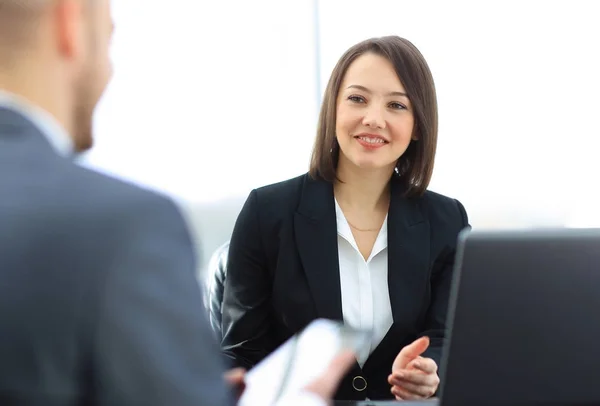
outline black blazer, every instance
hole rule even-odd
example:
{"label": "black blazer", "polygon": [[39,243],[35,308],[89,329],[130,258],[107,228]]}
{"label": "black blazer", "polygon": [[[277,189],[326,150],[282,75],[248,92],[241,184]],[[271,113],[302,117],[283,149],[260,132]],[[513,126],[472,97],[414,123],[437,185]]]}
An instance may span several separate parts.
{"label": "black blazer", "polygon": [[[332,183],[312,179],[308,174],[252,191],[244,205],[235,225],[229,248],[227,277],[225,285],[222,321],[223,329],[222,351],[236,364],[250,369],[286,340],[316,318],[343,320],[338,260],[337,229]],[[468,225],[465,209],[458,201],[429,191],[419,198],[404,198],[401,183],[395,176],[391,184],[391,201],[388,216],[388,284],[394,323],[377,348],[373,351],[362,369],[356,364],[340,385],[336,400],[393,398],[387,380],[393,361],[403,346],[423,335],[431,337],[431,344],[425,356],[433,358],[439,365],[446,327],[445,323],[458,233]],[[352,381],[357,375],[367,380],[367,390],[359,391],[353,388]]]}

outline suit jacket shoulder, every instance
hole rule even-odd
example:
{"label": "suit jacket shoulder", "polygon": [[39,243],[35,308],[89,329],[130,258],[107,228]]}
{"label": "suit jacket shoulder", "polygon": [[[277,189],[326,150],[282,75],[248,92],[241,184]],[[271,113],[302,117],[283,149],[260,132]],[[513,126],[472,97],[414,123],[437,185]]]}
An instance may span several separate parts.
{"label": "suit jacket shoulder", "polygon": [[222,361],[218,356],[218,348],[205,317],[201,291],[195,276],[196,263],[189,231],[174,202],[156,193],[76,165],[55,153],[34,128],[25,128],[0,150],[0,275],[5,283],[0,285],[0,319],[8,332],[0,344],[0,380],[8,396],[23,403],[120,405],[131,404],[230,405],[229,394],[222,379]]}
{"label": "suit jacket shoulder", "polygon": [[[140,215],[148,214],[144,209],[178,211],[172,199],[162,194],[129,182],[125,180],[118,179],[109,175],[102,174],[90,169],[74,165],[69,165],[62,177],[62,186],[71,191],[69,197],[81,203],[96,203],[94,209],[95,213],[104,213],[108,216],[104,220],[117,222],[124,226],[121,222],[132,216],[136,217]],[[77,188],[72,187],[77,184]]]}
{"label": "suit jacket shoulder", "polygon": [[425,211],[430,220],[436,223],[447,225],[458,222],[463,227],[468,225],[468,217],[465,209],[461,202],[456,199],[428,190],[419,198],[421,205]]}
{"label": "suit jacket shoulder", "polygon": [[254,190],[259,201],[259,207],[262,209],[277,213],[278,212],[282,213],[289,209],[293,211],[297,207],[304,183],[311,180],[307,174],[305,174],[287,180],[260,187]]}
{"label": "suit jacket shoulder", "polygon": [[[322,189],[332,188],[329,184],[325,186],[324,182],[312,179],[308,173],[293,178],[261,187],[253,190],[256,200],[256,208],[260,221],[267,219],[279,219],[283,216],[290,215],[297,211],[307,186],[313,191],[316,184]],[[412,199],[420,208],[422,215],[428,218],[430,222],[436,226],[453,226],[463,227],[468,224],[468,217],[464,206],[456,199],[428,190],[422,196]]]}

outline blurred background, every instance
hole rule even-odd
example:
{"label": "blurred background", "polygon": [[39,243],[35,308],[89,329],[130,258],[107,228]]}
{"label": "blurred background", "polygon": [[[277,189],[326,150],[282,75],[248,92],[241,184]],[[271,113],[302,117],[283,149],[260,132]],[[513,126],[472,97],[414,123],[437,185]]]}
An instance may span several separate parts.
{"label": "blurred background", "polygon": [[395,34],[411,40],[424,54],[436,79],[440,116],[440,130],[435,172],[430,189],[457,198],[466,206],[473,228],[600,227],[599,160],[600,116],[600,53],[597,48],[600,31],[595,0],[414,1],[394,0],[238,0],[220,1],[168,0],[127,0],[113,2],[116,29],[112,48],[115,75],[96,112],[96,146],[80,159],[83,164],[173,196],[181,205],[190,222],[204,267],[215,249],[228,239],[241,206],[251,189],[296,176],[307,171],[321,97],[334,64],[346,49],[365,38]]}

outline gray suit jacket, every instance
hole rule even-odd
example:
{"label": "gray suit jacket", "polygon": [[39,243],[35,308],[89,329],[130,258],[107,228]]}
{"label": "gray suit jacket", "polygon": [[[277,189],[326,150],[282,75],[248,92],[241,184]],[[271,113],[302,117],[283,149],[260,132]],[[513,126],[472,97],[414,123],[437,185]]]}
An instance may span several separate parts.
{"label": "gray suit jacket", "polygon": [[59,406],[88,404],[117,406],[124,405],[213,406],[233,403],[222,378],[223,367],[218,348],[206,318],[200,288],[195,276],[195,260],[188,230],[175,205],[164,197],[80,167],[56,153],[38,129],[18,113],[0,107],[0,404]]}

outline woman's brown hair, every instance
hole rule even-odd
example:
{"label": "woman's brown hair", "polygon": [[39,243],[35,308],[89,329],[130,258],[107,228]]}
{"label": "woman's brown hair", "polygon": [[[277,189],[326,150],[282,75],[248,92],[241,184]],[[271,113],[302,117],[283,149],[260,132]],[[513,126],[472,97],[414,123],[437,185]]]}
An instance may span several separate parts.
{"label": "woman's brown hair", "polygon": [[314,178],[332,182],[336,181],[336,171],[340,152],[336,137],[336,118],[337,100],[341,84],[348,68],[359,56],[368,53],[378,54],[391,62],[410,100],[414,116],[414,139],[396,164],[396,174],[404,184],[405,196],[418,196],[423,194],[428,187],[433,171],[437,142],[438,116],[436,92],[433,78],[427,63],[419,50],[409,41],[396,35],[365,40],[351,47],[340,59],[333,70],[325,92],[318,121],[317,134],[312,153],[309,173]]}

